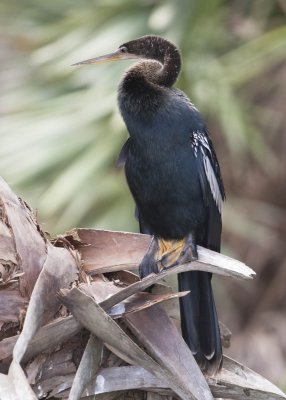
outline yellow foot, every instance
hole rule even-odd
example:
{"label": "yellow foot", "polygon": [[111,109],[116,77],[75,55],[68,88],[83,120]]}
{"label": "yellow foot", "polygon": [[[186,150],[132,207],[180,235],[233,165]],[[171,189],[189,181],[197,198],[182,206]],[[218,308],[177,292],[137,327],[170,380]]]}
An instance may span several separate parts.
{"label": "yellow foot", "polygon": [[179,258],[184,247],[185,243],[185,239],[179,240],[169,240],[159,239],[158,244],[159,244],[159,248],[156,254],[156,260],[158,267],[159,270],[165,269],[175,265]]}
{"label": "yellow foot", "polygon": [[180,240],[167,240],[156,237],[153,238],[149,248],[139,266],[139,270],[140,278],[143,278],[152,273],[157,273],[163,270],[163,269],[167,269],[177,265],[190,262],[197,259],[197,252],[195,243],[193,243],[192,236],[190,235]]}
{"label": "yellow foot", "polygon": [[197,252],[195,244],[193,243],[191,235],[187,236],[189,237],[179,240],[168,240],[160,239],[158,240],[159,246],[158,250],[156,254],[156,261],[159,271],[169,268],[173,266],[193,261],[193,260],[197,259]]}

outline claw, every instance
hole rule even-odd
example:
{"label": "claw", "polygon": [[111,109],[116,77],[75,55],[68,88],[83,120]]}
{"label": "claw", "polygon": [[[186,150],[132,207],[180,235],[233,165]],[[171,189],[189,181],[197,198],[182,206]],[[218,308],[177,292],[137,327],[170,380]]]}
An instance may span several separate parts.
{"label": "claw", "polygon": [[195,245],[192,235],[190,234],[187,238],[183,249],[177,261],[176,265],[182,264],[186,263],[191,262],[198,259],[198,255],[196,243]]}
{"label": "claw", "polygon": [[197,249],[191,234],[188,237],[181,240],[167,240],[161,239],[154,237],[147,252],[144,257],[139,266],[139,274],[141,279],[152,273],[157,273],[161,271],[172,267],[178,265],[190,262],[195,260],[198,258]]}

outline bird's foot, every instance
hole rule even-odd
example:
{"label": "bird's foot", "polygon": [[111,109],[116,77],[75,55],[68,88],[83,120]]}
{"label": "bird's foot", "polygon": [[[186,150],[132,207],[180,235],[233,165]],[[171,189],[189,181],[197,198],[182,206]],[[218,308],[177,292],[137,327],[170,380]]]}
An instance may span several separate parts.
{"label": "bird's foot", "polygon": [[191,233],[189,236],[181,240],[173,240],[168,242],[166,249],[161,255],[160,259],[158,261],[159,266],[160,264],[161,269],[167,269],[173,267],[177,265],[188,263],[193,261],[197,259],[198,257],[196,244],[194,242]]}
{"label": "bird's foot", "polygon": [[185,240],[185,244],[181,253],[176,263],[176,265],[185,264],[185,263],[189,263],[198,259],[198,256],[197,247],[195,243],[191,234],[189,234],[187,238]]}
{"label": "bird's foot", "polygon": [[191,234],[189,236],[181,240],[167,240],[161,239],[154,237],[147,252],[144,257],[139,266],[139,274],[141,279],[152,273],[158,273],[165,269],[167,269],[175,266],[193,261],[198,258],[196,245],[194,244]]}

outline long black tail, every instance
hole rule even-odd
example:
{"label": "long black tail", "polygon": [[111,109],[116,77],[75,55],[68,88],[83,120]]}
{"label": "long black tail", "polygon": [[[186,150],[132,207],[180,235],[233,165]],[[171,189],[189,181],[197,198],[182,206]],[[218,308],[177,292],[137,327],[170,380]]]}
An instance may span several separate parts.
{"label": "long black tail", "polygon": [[[199,365],[202,370],[210,375],[214,375],[220,368],[222,364],[222,350],[218,320],[211,284],[212,273],[197,271],[191,271],[178,274],[178,283],[179,291],[190,291],[189,295],[180,298],[180,309],[182,334],[184,339],[190,348]],[[213,208],[209,218],[208,237],[204,244],[203,240],[200,244],[219,253],[220,250],[221,222],[221,218],[216,208]],[[152,231],[143,220],[137,209],[136,213],[139,220],[140,232],[153,235]]]}
{"label": "long black tail", "polygon": [[222,362],[222,351],[219,326],[216,309],[214,301],[211,283],[211,274],[206,272],[195,271],[193,272],[185,272],[178,275],[178,279],[179,291],[184,291],[189,290],[192,292],[188,295],[180,298],[180,306],[182,334],[198,363],[203,371],[211,375],[215,374],[220,369]]}

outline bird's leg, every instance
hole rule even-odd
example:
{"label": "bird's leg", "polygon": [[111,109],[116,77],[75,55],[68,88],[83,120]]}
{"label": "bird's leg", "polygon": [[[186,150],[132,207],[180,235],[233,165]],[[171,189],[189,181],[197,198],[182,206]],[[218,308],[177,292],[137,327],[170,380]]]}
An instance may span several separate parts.
{"label": "bird's leg", "polygon": [[157,237],[153,237],[148,250],[144,257],[139,266],[139,274],[141,279],[152,273],[158,273],[159,271],[157,264],[157,259],[156,255],[158,251],[159,247],[158,239]]}
{"label": "bird's leg", "polygon": [[[161,251],[160,257],[157,263],[159,267],[159,270],[169,268],[178,265],[190,262],[196,260],[198,257],[196,245],[191,234],[190,233],[187,237],[181,240],[170,240],[166,241],[160,240],[160,244],[159,251],[165,246],[164,251]],[[163,241],[163,247],[162,243]]]}

